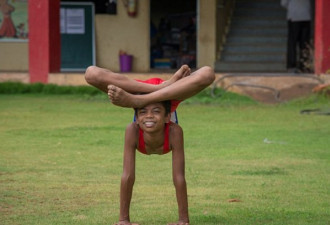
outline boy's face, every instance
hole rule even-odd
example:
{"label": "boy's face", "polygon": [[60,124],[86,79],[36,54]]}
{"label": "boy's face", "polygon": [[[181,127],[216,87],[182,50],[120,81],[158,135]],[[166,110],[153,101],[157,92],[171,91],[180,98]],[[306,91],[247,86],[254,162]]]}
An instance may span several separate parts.
{"label": "boy's face", "polygon": [[170,120],[170,114],[169,112],[166,116],[165,111],[165,109],[162,103],[154,103],[146,106],[137,110],[136,120],[142,130],[147,131],[156,131],[159,129],[163,129],[165,123],[168,123]]}

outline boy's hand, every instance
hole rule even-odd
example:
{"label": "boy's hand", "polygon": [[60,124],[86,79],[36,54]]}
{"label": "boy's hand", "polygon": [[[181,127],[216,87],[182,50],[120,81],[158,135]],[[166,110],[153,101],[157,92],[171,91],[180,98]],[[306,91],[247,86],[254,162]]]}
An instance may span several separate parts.
{"label": "boy's hand", "polygon": [[166,225],[189,225],[189,223],[185,222],[178,222],[176,223],[171,223]]}
{"label": "boy's hand", "polygon": [[131,223],[128,221],[120,221],[120,222],[113,224],[116,225],[140,225],[136,223]]}

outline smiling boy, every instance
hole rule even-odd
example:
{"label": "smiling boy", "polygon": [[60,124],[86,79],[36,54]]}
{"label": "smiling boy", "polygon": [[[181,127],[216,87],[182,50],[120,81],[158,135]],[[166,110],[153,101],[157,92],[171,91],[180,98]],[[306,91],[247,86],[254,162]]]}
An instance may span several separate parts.
{"label": "smiling boy", "polygon": [[136,149],[144,154],[157,154],[161,155],[172,151],[172,162],[173,180],[176,192],[179,216],[179,221],[172,224],[189,224],[188,207],[187,192],[185,176],[185,163],[184,156],[183,133],[182,129],[178,124],[170,122],[170,101],[167,101],[159,103],[153,103],[139,109],[135,109],[136,113],[136,121],[128,125],[126,129],[125,136],[123,172],[121,180],[120,197],[120,216],[118,225],[126,225],[131,224],[130,221],[129,210],[135,178],[135,159]]}
{"label": "smiling boy", "polygon": [[172,174],[177,198],[179,218],[178,222],[169,224],[170,225],[189,225],[188,207],[187,190],[185,176],[185,164],[183,134],[182,128],[177,124],[170,121],[171,114],[176,108],[180,102],[198,93],[211,84],[215,80],[215,75],[213,69],[206,66],[199,69],[192,73],[187,65],[183,65],[169,80],[165,81],[158,78],[151,79],[147,81],[139,81],[130,79],[124,76],[105,69],[94,66],[87,68],[85,76],[87,82],[103,91],[108,93],[109,98],[114,105],[131,108],[135,108],[136,121],[128,125],[125,132],[124,156],[120,192],[120,213],[119,222],[114,225],[137,225],[130,222],[129,212],[135,178],[135,160],[136,150],[144,154],[165,154],[172,151]]}

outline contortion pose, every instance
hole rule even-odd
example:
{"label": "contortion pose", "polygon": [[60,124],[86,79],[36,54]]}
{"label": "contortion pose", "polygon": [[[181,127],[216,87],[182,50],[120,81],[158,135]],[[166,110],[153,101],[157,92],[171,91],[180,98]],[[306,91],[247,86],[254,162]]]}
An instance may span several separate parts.
{"label": "contortion pose", "polygon": [[192,73],[190,69],[187,65],[183,65],[169,80],[165,81],[159,78],[154,78],[144,81],[130,79],[123,75],[101,68],[95,66],[91,66],[87,68],[85,76],[87,82],[97,88],[107,93],[112,103],[118,106],[135,109],[136,120],[127,126],[125,134],[123,172],[121,180],[120,197],[120,211],[119,222],[115,225],[138,225],[135,223],[131,223],[129,212],[135,178],[135,162],[136,150],[144,154],[165,154],[172,151],[172,171],[178,206],[179,221],[168,225],[189,225],[187,190],[185,176],[185,164],[183,134],[182,128],[178,124],[171,122],[171,114],[176,108],[180,102],[198,93],[210,85],[214,81],[215,77],[213,69],[209,67],[203,67]]}

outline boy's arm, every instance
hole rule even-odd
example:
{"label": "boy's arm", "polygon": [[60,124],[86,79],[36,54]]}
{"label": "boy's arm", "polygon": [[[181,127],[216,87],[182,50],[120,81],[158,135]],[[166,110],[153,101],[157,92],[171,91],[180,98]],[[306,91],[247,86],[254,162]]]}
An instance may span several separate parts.
{"label": "boy's arm", "polygon": [[184,146],[183,133],[182,128],[178,125],[172,124],[170,131],[170,141],[172,149],[172,160],[173,176],[173,180],[175,187],[178,206],[179,216],[179,222],[189,223],[188,208],[187,190],[185,176],[185,165]]}
{"label": "boy's arm", "polygon": [[137,137],[136,126],[133,122],[132,124],[128,125],[126,129],[125,136],[124,152],[123,163],[123,171],[121,179],[120,196],[120,214],[119,221],[130,221],[129,212],[130,204],[132,195],[133,187],[135,180],[135,161],[136,143]]}

